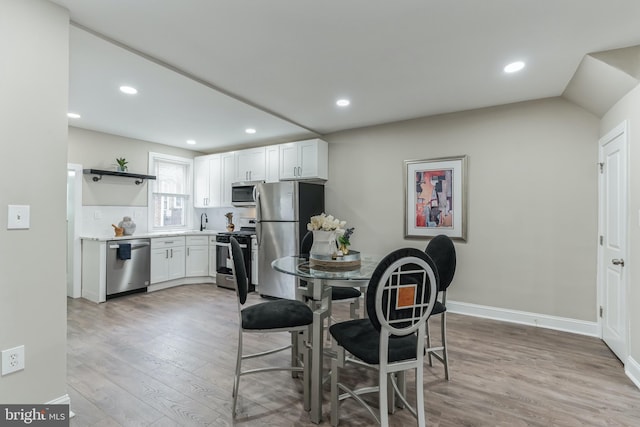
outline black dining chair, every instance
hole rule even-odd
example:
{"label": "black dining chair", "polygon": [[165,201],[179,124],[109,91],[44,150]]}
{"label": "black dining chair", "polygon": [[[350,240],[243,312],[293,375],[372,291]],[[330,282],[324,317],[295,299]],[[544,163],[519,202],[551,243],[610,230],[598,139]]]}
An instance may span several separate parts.
{"label": "black dining chair", "polygon": [[432,316],[441,315],[441,346],[431,347],[431,337],[428,320],[426,325],[427,341],[427,350],[429,365],[432,366],[432,357],[444,364],[445,375],[446,381],[450,378],[446,331],[446,318],[447,310],[446,306],[447,290],[453,280],[456,268],[456,252],[454,244],[450,237],[443,235],[438,235],[433,238],[426,247],[425,252],[434,262],[436,266],[440,280],[439,283],[439,297],[436,301]]}
{"label": "black dining chair", "polygon": [[[234,376],[232,416],[236,417],[236,407],[239,390],[240,378],[246,375],[274,371],[303,372],[303,401],[305,410],[310,410],[309,359],[309,350],[306,344],[311,334],[311,326],[313,319],[313,312],[307,305],[300,301],[284,299],[270,301],[244,307],[248,294],[248,280],[242,250],[237,240],[231,236],[230,241],[232,263],[237,295],[239,319],[239,334],[236,367]],[[245,333],[276,333],[278,332],[289,332],[292,336],[292,343],[296,343],[295,350],[292,355],[292,362],[290,366],[270,366],[242,371],[242,362],[247,359],[265,356],[292,348],[291,344],[270,349],[257,353],[243,354],[243,337]],[[301,355],[301,361],[296,360]]]}
{"label": "black dining chair", "polygon": [[[423,376],[425,348],[426,322],[434,307],[438,289],[438,277],[435,264],[424,252],[414,248],[403,248],[392,252],[379,263],[373,274],[366,292],[366,301],[368,318],[351,320],[334,324],[329,328],[333,339],[334,356],[331,361],[331,422],[333,426],[338,426],[340,401],[351,397],[364,406],[380,425],[388,426],[389,410],[397,396],[404,406],[416,419],[419,426],[425,426]],[[377,384],[373,386],[362,386],[354,390],[340,381],[340,371],[351,365],[377,370]],[[405,374],[409,370],[415,370],[416,392],[416,408],[410,405],[406,399]],[[378,392],[378,411],[369,405],[361,396],[374,392]]]}

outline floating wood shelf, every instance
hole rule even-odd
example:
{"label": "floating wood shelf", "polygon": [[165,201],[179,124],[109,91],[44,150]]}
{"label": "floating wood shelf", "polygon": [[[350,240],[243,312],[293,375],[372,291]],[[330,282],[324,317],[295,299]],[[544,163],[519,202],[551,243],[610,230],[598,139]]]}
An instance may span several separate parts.
{"label": "floating wood shelf", "polygon": [[114,176],[128,178],[135,178],[135,184],[138,185],[142,184],[146,179],[155,180],[157,176],[149,175],[132,173],[106,170],[92,169],[84,169],[83,172],[85,174],[89,174],[96,175],[91,179],[96,182],[102,179],[103,175]]}

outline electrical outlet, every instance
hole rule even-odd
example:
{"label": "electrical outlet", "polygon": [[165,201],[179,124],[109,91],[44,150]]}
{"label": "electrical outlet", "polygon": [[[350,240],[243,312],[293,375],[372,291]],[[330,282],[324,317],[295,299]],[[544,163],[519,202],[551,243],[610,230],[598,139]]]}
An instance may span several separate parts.
{"label": "electrical outlet", "polygon": [[2,376],[25,369],[25,350],[24,345],[2,351]]}

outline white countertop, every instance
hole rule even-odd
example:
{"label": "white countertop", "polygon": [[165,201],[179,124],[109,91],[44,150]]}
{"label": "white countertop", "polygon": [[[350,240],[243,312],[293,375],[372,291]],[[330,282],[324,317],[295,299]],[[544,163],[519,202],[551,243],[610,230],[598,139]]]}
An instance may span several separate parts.
{"label": "white countertop", "polygon": [[84,240],[102,241],[135,239],[144,238],[167,237],[176,236],[199,235],[215,235],[222,232],[226,232],[226,230],[221,230],[207,229],[202,231],[196,230],[188,230],[168,232],[168,231],[163,232],[141,233],[135,233],[132,235],[128,235],[116,237],[112,235],[110,236],[81,236],[80,238]]}

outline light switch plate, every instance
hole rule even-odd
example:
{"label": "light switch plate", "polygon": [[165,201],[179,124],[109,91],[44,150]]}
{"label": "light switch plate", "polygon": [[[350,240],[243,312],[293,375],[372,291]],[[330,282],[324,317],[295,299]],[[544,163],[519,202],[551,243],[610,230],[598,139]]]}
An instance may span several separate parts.
{"label": "light switch plate", "polygon": [[30,205],[8,205],[8,220],[7,229],[30,229]]}

